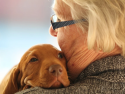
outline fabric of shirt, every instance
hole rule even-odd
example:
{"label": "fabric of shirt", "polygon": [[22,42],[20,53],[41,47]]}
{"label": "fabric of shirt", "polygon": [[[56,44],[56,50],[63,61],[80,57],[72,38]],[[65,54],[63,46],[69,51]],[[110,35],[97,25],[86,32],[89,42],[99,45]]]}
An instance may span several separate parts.
{"label": "fabric of shirt", "polygon": [[56,89],[45,89],[38,87],[36,87],[28,89],[15,93],[16,94],[125,94],[125,59],[124,57],[120,55],[115,55],[117,56],[112,56],[104,58],[103,58],[92,63],[86,68],[84,69],[75,81],[75,82],[70,85],[69,87]]}

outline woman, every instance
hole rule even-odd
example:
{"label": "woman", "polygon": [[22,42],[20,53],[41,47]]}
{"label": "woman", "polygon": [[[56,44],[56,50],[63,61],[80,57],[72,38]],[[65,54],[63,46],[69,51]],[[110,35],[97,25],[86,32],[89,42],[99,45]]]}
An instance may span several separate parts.
{"label": "woman", "polygon": [[50,28],[50,34],[57,37],[58,43],[61,49],[65,54],[66,57],[68,61],[68,67],[71,78],[74,80],[81,72],[83,70],[90,64],[94,61],[105,57],[120,54],[122,53],[125,57],[125,26],[124,28],[125,22],[125,1],[123,0],[114,0],[116,1],[110,0],[55,0],[55,2],[53,8],[55,13],[59,20],[59,22],[79,19],[83,20],[76,24],[69,25],[64,27],[56,28],[58,29],[53,30],[52,25]]}
{"label": "woman", "polygon": [[65,92],[67,94],[71,93],[72,94],[93,94],[97,93],[110,94],[123,94],[123,92],[125,92],[124,88],[125,84],[125,57],[125,4],[125,0],[54,0],[53,11],[54,9],[55,15],[51,17],[51,20],[52,26],[50,26],[50,34],[55,37],[57,37],[58,43],[61,49],[64,53],[68,62],[67,64],[70,77],[72,81],[76,81],[72,85],[66,88],[51,90],[38,89],[39,92],[46,93],[57,93],[57,94],[61,93],[61,94]]}

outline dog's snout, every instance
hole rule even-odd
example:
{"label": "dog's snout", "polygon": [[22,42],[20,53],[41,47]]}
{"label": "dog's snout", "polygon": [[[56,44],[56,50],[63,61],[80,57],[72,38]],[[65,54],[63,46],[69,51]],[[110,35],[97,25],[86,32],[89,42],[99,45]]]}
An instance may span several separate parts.
{"label": "dog's snout", "polygon": [[49,72],[52,74],[57,77],[61,75],[63,71],[62,67],[60,65],[56,64],[57,65],[51,65],[49,68]]}

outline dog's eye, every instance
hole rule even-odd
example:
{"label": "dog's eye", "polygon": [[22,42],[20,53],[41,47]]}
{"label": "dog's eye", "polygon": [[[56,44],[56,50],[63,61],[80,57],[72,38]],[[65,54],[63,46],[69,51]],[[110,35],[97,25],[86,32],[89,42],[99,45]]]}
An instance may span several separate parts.
{"label": "dog's eye", "polygon": [[31,57],[30,62],[34,62],[39,60],[36,58],[32,58]]}
{"label": "dog's eye", "polygon": [[62,53],[59,53],[58,56],[58,58],[63,58],[64,57]]}

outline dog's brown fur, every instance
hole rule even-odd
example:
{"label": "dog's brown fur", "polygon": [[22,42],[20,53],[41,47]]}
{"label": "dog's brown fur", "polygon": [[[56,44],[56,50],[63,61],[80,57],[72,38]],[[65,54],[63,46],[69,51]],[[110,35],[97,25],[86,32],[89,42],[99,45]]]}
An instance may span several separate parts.
{"label": "dog's brown fur", "polygon": [[[41,45],[37,45],[32,47],[25,53],[21,59],[20,63],[12,68],[9,72],[5,77],[0,85],[0,94],[14,94],[14,93],[27,88],[31,87],[40,86],[38,87],[49,88],[58,88],[62,86],[67,87],[70,83],[70,81],[69,81],[66,69],[66,61],[64,56],[62,56],[63,53],[51,45],[47,44],[43,44]],[[55,75],[55,70],[52,71],[50,67],[50,66],[54,66],[52,65],[56,65],[61,67],[61,69],[59,69],[60,73]],[[34,58],[36,58],[36,60],[31,60]],[[55,69],[57,69],[56,67]]]}

